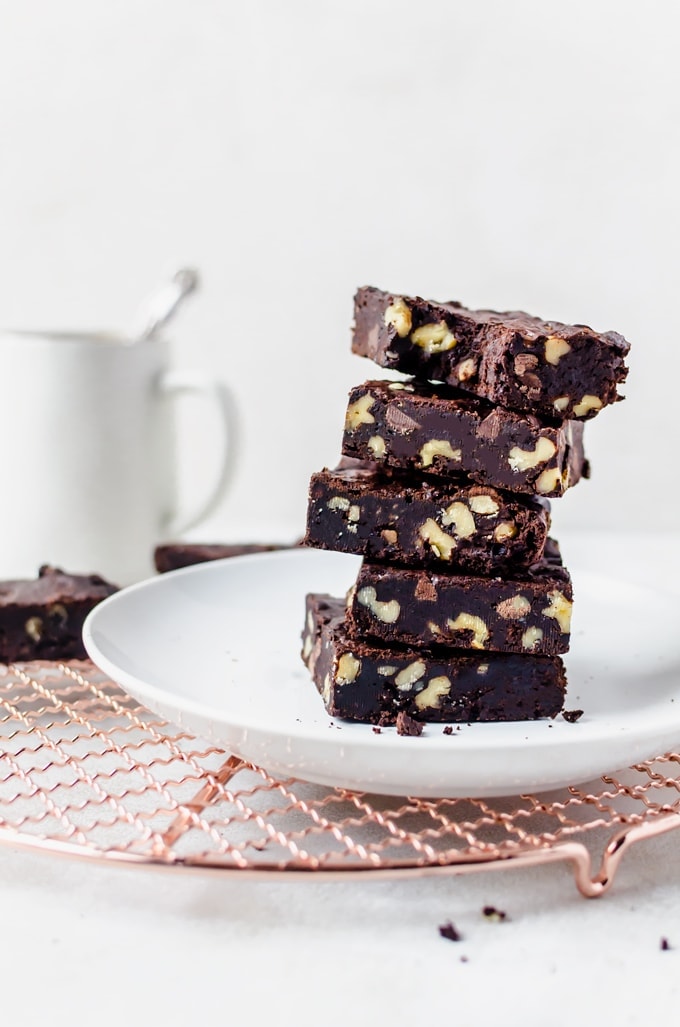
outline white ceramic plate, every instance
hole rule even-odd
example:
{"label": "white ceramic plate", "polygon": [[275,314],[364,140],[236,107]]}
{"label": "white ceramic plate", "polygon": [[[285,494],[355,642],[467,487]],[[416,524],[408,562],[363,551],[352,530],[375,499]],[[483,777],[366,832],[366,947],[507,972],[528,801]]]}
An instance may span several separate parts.
{"label": "white ceramic plate", "polygon": [[439,797],[498,795],[549,789],[579,782],[652,756],[680,744],[680,601],[672,596],[572,567],[576,599],[571,651],[566,659],[569,682],[567,708],[584,708],[584,716],[573,725],[564,720],[466,725],[446,737],[440,724],[427,725],[421,737],[399,737],[393,727],[376,734],[369,726],[329,718],[299,656],[306,591],[344,593],[356,576],[360,558],[334,553],[296,549],[202,564],[160,576],[123,590],[96,607],[85,622],[84,641],[91,659],[122,687],[156,713],[277,774],[366,791]]}

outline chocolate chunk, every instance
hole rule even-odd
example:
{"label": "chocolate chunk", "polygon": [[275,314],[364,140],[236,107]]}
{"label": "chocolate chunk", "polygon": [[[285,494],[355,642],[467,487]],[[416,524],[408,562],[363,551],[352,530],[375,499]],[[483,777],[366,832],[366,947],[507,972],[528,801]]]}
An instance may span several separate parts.
{"label": "chocolate chunk", "polygon": [[521,311],[470,310],[455,302],[435,302],[416,297],[403,297],[370,287],[360,288],[355,297],[355,323],[352,342],[353,351],[382,365],[426,380],[448,382],[509,409],[532,412],[543,418],[590,419],[603,407],[620,399],[618,387],[627,377],[626,357],[631,346],[618,332],[597,333],[590,327],[543,320]]}

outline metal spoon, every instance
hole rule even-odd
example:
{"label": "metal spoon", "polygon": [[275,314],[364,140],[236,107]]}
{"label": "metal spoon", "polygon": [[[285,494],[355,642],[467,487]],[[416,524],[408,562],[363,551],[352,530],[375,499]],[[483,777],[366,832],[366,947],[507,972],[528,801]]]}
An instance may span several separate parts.
{"label": "metal spoon", "polygon": [[148,340],[158,334],[174,315],[179,306],[187,296],[197,289],[199,282],[199,276],[197,270],[190,268],[181,268],[175,272],[170,281],[165,284],[152,295],[145,305],[143,317],[139,326],[131,335],[134,340]]}

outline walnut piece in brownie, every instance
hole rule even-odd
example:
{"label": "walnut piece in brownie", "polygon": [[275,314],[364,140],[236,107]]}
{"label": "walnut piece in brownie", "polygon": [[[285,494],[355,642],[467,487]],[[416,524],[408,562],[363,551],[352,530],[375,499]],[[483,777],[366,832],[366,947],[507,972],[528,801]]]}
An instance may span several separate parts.
{"label": "walnut piece in brownie", "polygon": [[469,310],[456,302],[436,302],[388,293],[372,287],[362,287],[355,293],[353,351],[381,365],[428,380],[448,382],[509,409],[532,412],[543,418],[580,420],[593,417],[605,406],[620,399],[617,387],[628,376],[625,361],[631,344],[616,332],[599,333],[586,326],[547,321],[520,311]]}
{"label": "walnut piece in brownie", "polygon": [[0,662],[7,663],[40,659],[49,660],[85,658],[86,654],[82,640],[82,627],[86,616],[98,603],[118,590],[117,586],[96,575],[70,574],[58,568],[45,565],[40,568],[38,578],[33,580],[10,580],[0,582]]}

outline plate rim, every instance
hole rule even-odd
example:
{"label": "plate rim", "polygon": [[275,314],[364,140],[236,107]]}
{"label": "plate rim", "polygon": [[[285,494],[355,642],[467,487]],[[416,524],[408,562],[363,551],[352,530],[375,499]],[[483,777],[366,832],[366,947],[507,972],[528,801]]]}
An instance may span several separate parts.
{"label": "plate rim", "polygon": [[[173,707],[181,714],[213,722],[218,729],[212,737],[219,739],[219,728],[225,727],[228,713],[184,694],[179,696],[141,678],[121,667],[102,650],[93,636],[100,619],[107,616],[111,607],[127,603],[129,595],[165,588],[170,579],[227,573],[238,564],[293,562],[319,557],[351,559],[356,564],[361,557],[302,547],[224,558],[184,567],[136,582],[104,600],[89,613],[83,625],[83,639],[88,656],[105,673],[136,699],[153,710],[153,706]],[[499,759],[518,751],[527,752],[527,740],[531,749],[553,748],[556,758],[567,749],[572,756],[612,738],[612,729],[627,734],[625,725],[612,728],[610,720],[600,717],[562,726],[559,715],[555,718],[530,721],[475,723],[460,723],[458,753],[478,758],[485,752]],[[352,752],[365,749],[370,742],[372,751],[377,751],[372,725],[346,721],[330,716],[320,704],[319,715],[332,723],[352,728],[341,738],[334,732],[321,736],[318,724],[296,723],[294,739],[323,746],[332,752],[341,747]],[[659,588],[580,568],[575,575],[576,580],[586,574],[595,579],[624,584],[636,592],[674,600],[680,614],[680,597]],[[430,757],[442,752],[451,753],[451,739],[443,734],[444,722],[430,722],[418,740]],[[255,719],[240,716],[238,724],[229,725],[231,731],[242,730],[274,737],[278,741],[291,738],[290,724],[264,726]],[[637,729],[633,737],[639,747],[651,743],[659,734],[658,722],[651,722]],[[392,751],[402,747],[406,739],[393,731],[382,730],[379,745]],[[667,725],[667,734],[680,738],[680,705],[678,701],[675,723]],[[189,726],[200,738],[212,735]],[[367,782],[364,791],[375,789],[374,782]],[[664,705],[659,698],[649,709]],[[528,740],[520,728],[532,732]],[[478,741],[484,734],[487,738],[482,746]],[[417,750],[411,749],[408,756],[416,756]],[[559,723],[560,731],[549,730]],[[493,739],[494,732],[505,736]],[[408,794],[402,787],[397,794]],[[488,791],[484,794],[502,794]]]}

